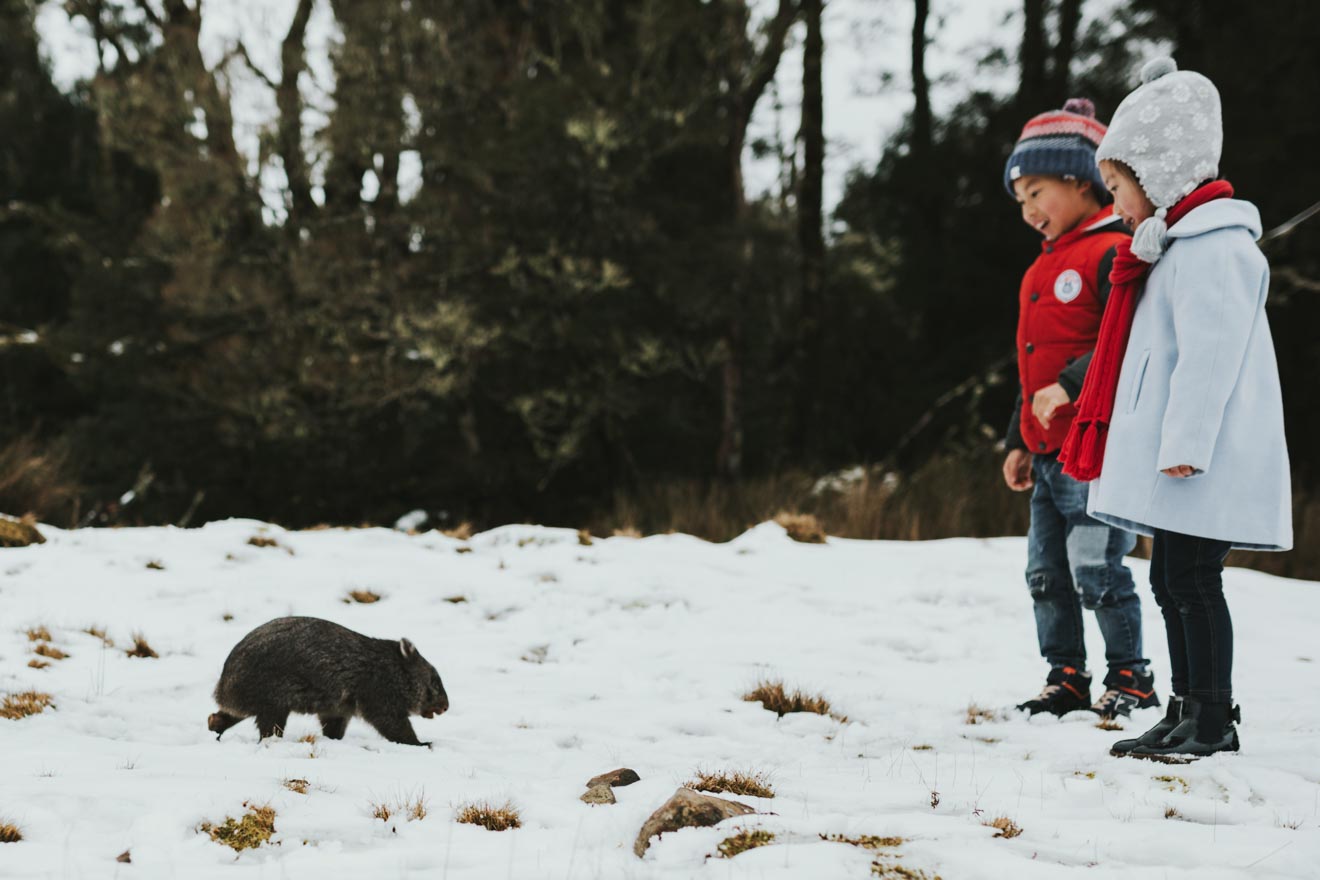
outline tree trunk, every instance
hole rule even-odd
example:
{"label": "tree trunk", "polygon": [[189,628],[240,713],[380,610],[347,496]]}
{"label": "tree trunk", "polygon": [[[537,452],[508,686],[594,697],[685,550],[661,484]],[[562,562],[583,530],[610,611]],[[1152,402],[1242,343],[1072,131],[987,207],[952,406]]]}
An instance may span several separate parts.
{"label": "tree trunk", "polygon": [[296,238],[301,227],[316,208],[310,194],[310,183],[306,160],[303,152],[301,122],[302,102],[298,84],[299,77],[305,68],[304,37],[314,0],[299,0],[292,22],[281,46],[282,74],[276,90],[276,102],[279,113],[278,136],[279,150],[288,182],[290,197],[289,212],[286,227]]}
{"label": "tree trunk", "polygon": [[911,71],[914,102],[912,121],[912,154],[923,167],[929,162],[932,140],[932,115],[929,93],[929,83],[924,67],[927,38],[926,33],[929,10],[929,0],[915,0],[915,15],[911,38]]}
{"label": "tree trunk", "polygon": [[796,0],[780,0],[775,16],[766,24],[766,44],[759,53],[754,52],[746,30],[749,16],[746,0],[725,0],[725,29],[731,45],[727,74],[730,85],[727,108],[730,125],[726,139],[731,220],[738,242],[738,264],[731,294],[732,304],[721,341],[725,359],[722,371],[722,412],[721,439],[717,450],[716,471],[722,478],[735,479],[741,474],[743,452],[742,412],[744,317],[747,306],[747,271],[753,257],[753,242],[745,227],[746,201],[741,164],[747,129],[755,105],[773,78],[781,56],[788,31],[799,12]]}
{"label": "tree trunk", "polygon": [[1077,31],[1080,23],[1083,0],[1061,0],[1059,12],[1059,33],[1053,52],[1050,77],[1049,100],[1050,107],[1062,107],[1069,96],[1070,82],[1070,68],[1076,46]]}
{"label": "tree trunk", "polygon": [[1020,80],[1018,96],[1019,114],[1026,116],[1044,112],[1047,95],[1045,23],[1046,0],[1024,0],[1024,25],[1019,57],[1020,69]]}
{"label": "tree trunk", "polygon": [[819,409],[817,405],[820,376],[820,341],[825,253],[823,229],[823,166],[824,156],[822,63],[823,59],[822,0],[803,0],[802,11],[806,26],[803,62],[803,92],[800,133],[803,144],[803,170],[798,189],[798,228],[802,265],[799,336],[794,374],[797,417],[792,446],[804,464],[814,452],[815,426]]}

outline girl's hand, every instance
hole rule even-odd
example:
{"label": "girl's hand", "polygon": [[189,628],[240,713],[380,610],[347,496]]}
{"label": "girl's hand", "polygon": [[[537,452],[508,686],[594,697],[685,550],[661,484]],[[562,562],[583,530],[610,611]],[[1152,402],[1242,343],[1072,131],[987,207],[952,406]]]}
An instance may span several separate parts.
{"label": "girl's hand", "polygon": [[1167,475],[1176,478],[1184,478],[1189,477],[1195,473],[1196,469],[1188,465],[1180,465],[1165,469],[1161,472]]}
{"label": "girl's hand", "polygon": [[1032,413],[1044,428],[1048,429],[1057,409],[1072,402],[1064,388],[1058,382],[1037,390],[1032,396]]}

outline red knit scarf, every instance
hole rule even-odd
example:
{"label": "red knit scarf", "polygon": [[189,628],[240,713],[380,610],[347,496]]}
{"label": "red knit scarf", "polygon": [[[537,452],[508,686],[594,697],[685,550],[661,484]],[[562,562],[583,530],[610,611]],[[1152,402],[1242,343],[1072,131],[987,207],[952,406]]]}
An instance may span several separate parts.
{"label": "red knit scarf", "polygon": [[[1128,241],[1117,244],[1117,251],[1109,278],[1112,287],[1102,319],[1097,343],[1078,401],[1078,410],[1058,456],[1065,474],[1084,483],[1100,476],[1108,433],[1112,418],[1118,381],[1130,334],[1134,314],[1150,264],[1132,254]],[[1166,222],[1170,228],[1192,210],[1215,199],[1232,197],[1234,190],[1227,181],[1217,180],[1203,185],[1181,200],[1168,211]]]}

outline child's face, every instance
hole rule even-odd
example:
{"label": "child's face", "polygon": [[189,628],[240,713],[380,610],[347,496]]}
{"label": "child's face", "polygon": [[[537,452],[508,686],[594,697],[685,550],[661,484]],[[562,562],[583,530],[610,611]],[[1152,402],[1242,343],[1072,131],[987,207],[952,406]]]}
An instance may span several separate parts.
{"label": "child's face", "polygon": [[1049,176],[1028,175],[1013,181],[1014,192],[1021,207],[1023,221],[1050,241],[1067,233],[1096,211],[1098,206],[1090,191],[1090,183]]}
{"label": "child's face", "polygon": [[1100,165],[1101,175],[1105,185],[1114,198],[1114,212],[1129,228],[1134,229],[1144,220],[1154,215],[1155,207],[1131,173],[1121,166],[1107,160],[1101,160]]}

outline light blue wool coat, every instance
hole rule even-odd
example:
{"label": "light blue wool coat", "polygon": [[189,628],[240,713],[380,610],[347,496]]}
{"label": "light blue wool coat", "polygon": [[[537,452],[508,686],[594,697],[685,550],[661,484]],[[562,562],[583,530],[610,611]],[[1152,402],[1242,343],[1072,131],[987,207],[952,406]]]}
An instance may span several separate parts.
{"label": "light blue wool coat", "polygon": [[[1150,269],[1136,310],[1116,392],[1115,405],[1100,476],[1091,484],[1087,511],[1100,521],[1148,536],[1158,529],[1221,540],[1243,549],[1286,550],[1292,547],[1291,486],[1277,362],[1265,311],[1269,274],[1267,262],[1255,243],[1262,231],[1258,210],[1250,202],[1222,198],[1195,208],[1169,230],[1167,251]],[[1162,469],[1189,464],[1198,472],[1182,479],[1161,474]]]}

